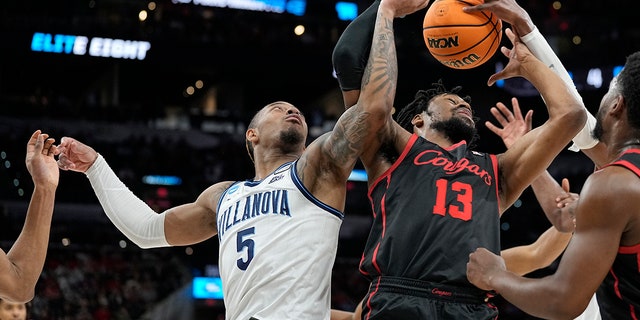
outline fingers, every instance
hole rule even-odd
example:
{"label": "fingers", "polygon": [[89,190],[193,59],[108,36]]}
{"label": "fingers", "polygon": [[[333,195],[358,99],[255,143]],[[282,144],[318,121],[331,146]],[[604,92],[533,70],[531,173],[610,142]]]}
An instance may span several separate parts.
{"label": "fingers", "polygon": [[489,5],[482,3],[484,4],[481,4],[473,6],[463,7],[462,10],[467,13],[469,13],[478,12],[483,10]]}
{"label": "fingers", "polygon": [[499,136],[500,136],[500,131],[501,133],[502,129],[496,126],[492,123],[488,121],[486,121],[485,124],[486,127],[495,134]]}
{"label": "fingers", "polygon": [[562,188],[565,192],[569,192],[570,191],[569,184],[569,180],[567,178],[563,178],[562,181]]}
{"label": "fingers", "polygon": [[511,101],[513,108],[513,112],[510,111],[512,118],[515,114],[515,118],[518,119],[522,119],[522,114],[519,105],[518,99],[514,97],[511,100]]}
{"label": "fingers", "polygon": [[[490,110],[491,113],[494,117],[503,127],[508,124],[509,120],[504,115],[509,113],[508,109],[503,103],[499,102],[498,102],[494,108],[493,106]],[[507,112],[503,112],[506,108]]]}
{"label": "fingers", "polygon": [[515,45],[515,44],[517,41],[517,37],[516,35],[511,28],[506,28],[505,31],[506,36],[507,36],[511,43]]}
{"label": "fingers", "polygon": [[525,116],[525,122],[527,126],[527,131],[531,131],[532,129],[532,124],[533,110],[529,110]]}
{"label": "fingers", "polygon": [[[500,103],[497,103],[495,108],[497,108],[502,115],[503,120],[504,118],[504,124],[502,121],[503,126],[515,120],[514,114],[505,104],[498,102]],[[493,107],[491,111],[492,111],[493,116],[497,118],[496,114],[493,113]],[[496,112],[498,112],[497,109]]]}
{"label": "fingers", "polygon": [[55,139],[53,138],[46,138],[46,139],[43,144],[42,154],[47,156],[54,155],[55,153],[56,148],[54,145]]}
{"label": "fingers", "polygon": [[70,170],[75,168],[75,164],[69,160],[65,153],[61,153],[59,157],[57,162],[59,169],[66,171]]}

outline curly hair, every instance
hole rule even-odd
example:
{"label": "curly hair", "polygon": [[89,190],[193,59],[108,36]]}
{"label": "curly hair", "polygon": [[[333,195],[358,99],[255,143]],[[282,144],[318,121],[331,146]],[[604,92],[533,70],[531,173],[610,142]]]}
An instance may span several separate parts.
{"label": "curly hair", "polygon": [[624,98],[628,109],[628,121],[631,126],[636,129],[640,129],[640,51],[632,54],[626,58],[626,62],[622,70],[619,74],[617,79],[621,94]]}
{"label": "curly hair", "polygon": [[[415,115],[419,114],[427,110],[430,102],[434,97],[445,94],[458,94],[462,89],[461,85],[448,90],[444,85],[441,78],[435,83],[433,83],[431,89],[423,90],[419,90],[416,94],[413,101],[401,109],[397,115],[396,122],[409,132],[413,132],[413,125],[411,121]],[[471,99],[468,95],[461,98],[468,103],[472,102]]]}

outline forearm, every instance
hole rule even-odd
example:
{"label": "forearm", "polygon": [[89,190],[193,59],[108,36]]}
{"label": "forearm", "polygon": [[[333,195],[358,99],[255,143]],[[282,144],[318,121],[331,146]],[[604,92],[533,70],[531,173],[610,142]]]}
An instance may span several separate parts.
{"label": "forearm", "polygon": [[495,291],[508,301],[526,313],[536,317],[547,319],[573,319],[579,314],[572,311],[574,307],[568,305],[567,300],[562,298],[574,293],[564,291],[563,286],[550,276],[539,278],[528,278],[519,276],[505,271],[506,272],[492,278],[491,284]]}
{"label": "forearm", "polygon": [[582,99],[577,90],[569,74],[556,54],[550,46],[544,37],[535,26],[532,31],[521,37],[522,42],[526,45],[532,53],[536,57],[558,75],[567,85],[575,99],[581,101]]}
{"label": "forearm", "polygon": [[33,298],[35,285],[41,274],[46,257],[47,249],[49,244],[50,230],[55,198],[56,186],[35,186],[27,212],[24,225],[22,230],[16,241],[7,254],[7,257],[13,268],[11,272],[16,284],[14,292],[11,292],[13,300],[22,301],[26,302]]}
{"label": "forearm", "polygon": [[531,186],[535,196],[543,211],[548,219],[558,230],[569,232],[573,230],[565,230],[562,224],[561,210],[557,205],[556,198],[565,192],[555,179],[551,176],[549,172],[545,170],[543,173],[532,182]]}
{"label": "forearm", "polygon": [[360,96],[361,105],[365,112],[369,113],[373,119],[387,119],[391,113],[395,96],[397,77],[397,63],[393,24],[395,11],[387,6],[382,2],[378,8],[370,54],[366,68],[362,78],[362,84]]}
{"label": "forearm", "polygon": [[[563,81],[567,84],[569,91],[578,101],[583,101],[575,86],[569,74],[558,57],[538,29],[534,26],[532,30],[520,38],[535,56],[548,66],[552,70],[561,77]],[[594,117],[585,109],[587,115],[587,119],[583,128],[573,139],[574,143],[569,150],[576,151],[583,149],[591,149],[599,142],[590,135],[596,122]]]}
{"label": "forearm", "polygon": [[164,214],[158,214],[145,203],[137,197],[125,186],[111,169],[104,159],[99,155],[91,167],[87,170],[86,174],[107,216],[118,229],[132,241],[142,248],[162,247],[169,246],[166,240],[164,230]]}
{"label": "forearm", "polygon": [[361,87],[362,78],[369,56],[376,18],[378,6],[381,1],[375,0],[372,5],[350,23],[344,31],[338,40],[332,54],[332,58],[333,66],[341,89],[346,95],[344,101],[347,108],[352,106],[358,101],[359,91]]}

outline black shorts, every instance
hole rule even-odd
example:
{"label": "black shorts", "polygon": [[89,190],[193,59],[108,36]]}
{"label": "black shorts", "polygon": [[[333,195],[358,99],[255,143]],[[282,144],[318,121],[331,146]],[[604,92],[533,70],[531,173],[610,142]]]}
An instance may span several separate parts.
{"label": "black shorts", "polygon": [[386,277],[380,277],[372,280],[369,291],[363,302],[362,319],[371,320],[394,320],[409,319],[413,320],[426,319],[458,320],[462,319],[485,320],[498,319],[498,309],[489,300],[494,294],[474,288],[453,286],[402,278]]}

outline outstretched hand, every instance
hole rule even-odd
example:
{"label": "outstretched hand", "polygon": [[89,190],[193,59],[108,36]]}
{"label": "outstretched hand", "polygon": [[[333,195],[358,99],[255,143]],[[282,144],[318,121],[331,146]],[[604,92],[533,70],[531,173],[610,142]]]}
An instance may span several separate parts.
{"label": "outstretched hand", "polygon": [[531,32],[535,27],[528,13],[514,0],[486,0],[482,3],[474,6],[464,7],[463,11],[468,13],[484,11],[493,13],[501,20],[509,24],[517,36],[523,36]]}
{"label": "outstretched hand", "polygon": [[484,122],[488,129],[500,137],[507,148],[510,148],[512,144],[532,129],[532,120],[533,110],[529,110],[525,116],[523,117],[517,98],[512,98],[511,100],[513,108],[513,113],[504,103],[499,102],[489,110],[499,123],[501,127],[499,127],[488,121]]}
{"label": "outstretched hand", "polygon": [[59,152],[56,146],[54,145],[55,139],[49,137],[49,135],[40,131],[42,130],[35,130],[27,144],[27,149],[25,162],[27,169],[32,177],[33,181],[36,186],[41,185],[50,185],[54,187],[57,187],[59,180],[59,171],[54,156],[58,154]]}
{"label": "outstretched hand", "polygon": [[525,71],[522,67],[528,59],[536,59],[534,57],[525,44],[523,44],[510,28],[506,28],[505,33],[513,45],[513,48],[509,49],[505,47],[501,47],[500,49],[503,55],[509,58],[509,62],[504,69],[490,76],[490,77],[487,83],[491,87],[497,80],[507,79],[520,76],[523,76],[523,71]]}
{"label": "outstretched hand", "polygon": [[86,172],[90,166],[94,163],[98,156],[97,152],[92,148],[80,142],[73,138],[67,137],[63,137],[59,146],[58,147],[59,153],[58,162],[58,167],[63,170],[67,170],[81,172]]}

